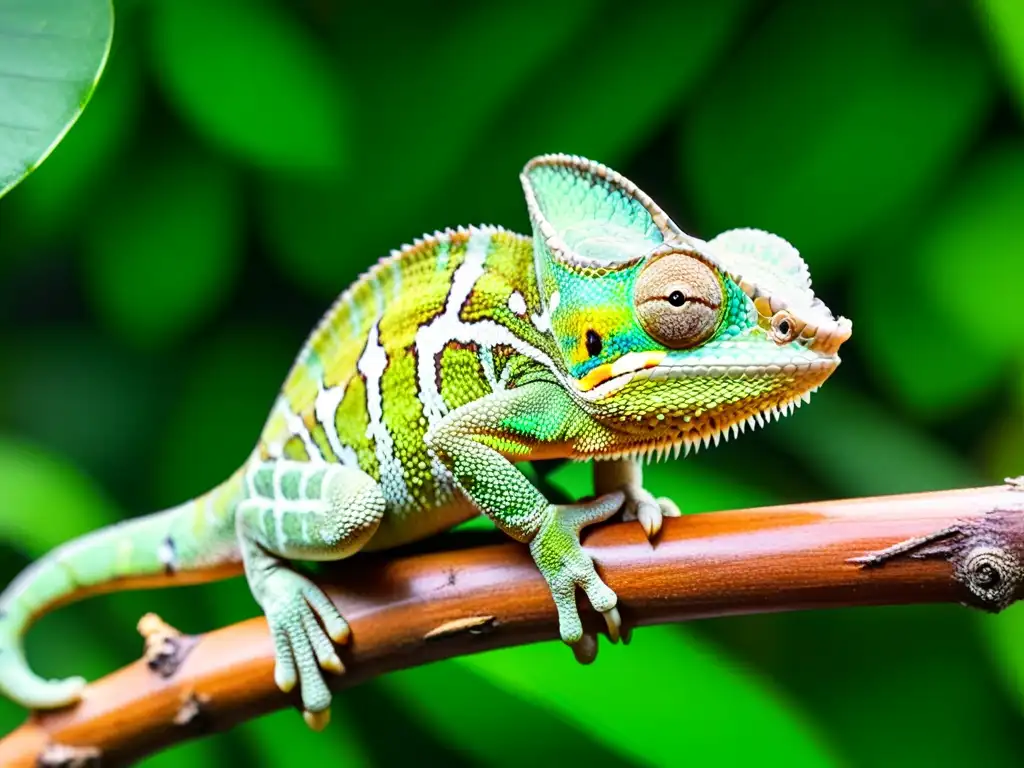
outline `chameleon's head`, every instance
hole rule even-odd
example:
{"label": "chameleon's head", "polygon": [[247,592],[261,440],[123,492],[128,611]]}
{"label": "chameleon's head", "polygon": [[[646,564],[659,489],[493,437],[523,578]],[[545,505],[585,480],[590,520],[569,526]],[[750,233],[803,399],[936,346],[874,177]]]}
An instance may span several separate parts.
{"label": "chameleon's head", "polygon": [[791,411],[821,385],[839,364],[838,348],[852,333],[849,319],[835,318],[811,290],[809,271],[796,250],[785,240],[760,230],[730,230],[705,243],[682,232],[649,197],[621,175],[601,165],[575,156],[549,155],[533,159],[523,171],[522,180],[533,225],[536,267],[545,316],[560,350],[562,371],[575,395],[600,425],[577,441],[578,451],[589,456],[663,455],[718,440]]}

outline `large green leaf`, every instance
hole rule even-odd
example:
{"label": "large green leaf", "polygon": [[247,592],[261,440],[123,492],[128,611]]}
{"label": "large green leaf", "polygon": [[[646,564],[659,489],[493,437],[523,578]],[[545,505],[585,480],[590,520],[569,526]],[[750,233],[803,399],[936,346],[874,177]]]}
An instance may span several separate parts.
{"label": "large green leaf", "polygon": [[[699,623],[702,634],[710,634],[746,660],[745,669],[769,678],[798,701],[820,727],[824,728],[847,765],[892,768],[911,766],[1017,765],[1024,759],[1019,716],[1013,713],[1011,700],[1000,691],[994,667],[987,661],[968,610],[956,605],[859,608],[754,616]],[[955,691],[955,704],[948,696]]]}
{"label": "large green leaf", "polygon": [[262,325],[242,330],[231,329],[215,336],[197,348],[193,357],[182,362],[187,367],[179,401],[169,412],[163,425],[167,432],[154,436],[158,458],[154,465],[157,469],[157,497],[161,504],[172,504],[209,489],[223,481],[244,461],[254,446],[293,358],[302,342],[301,337],[289,340],[276,328]]}
{"label": "large green leaf", "polygon": [[[958,176],[942,206],[936,212],[934,223],[923,233],[917,277],[930,294],[932,306],[942,309],[944,320],[937,330],[952,351],[951,362],[969,366],[971,361],[958,358],[959,349],[977,346],[990,355],[1000,355],[1005,361],[1012,353],[1024,354],[1024,315],[1015,302],[1002,295],[1006,287],[1024,284],[1024,263],[1020,243],[1021,212],[1024,208],[1024,142],[1018,140],[1010,144],[997,145],[989,149]],[[941,375],[938,370],[932,369],[920,375]]]}
{"label": "large green leaf", "polygon": [[845,246],[861,270],[874,258],[882,268],[881,243],[873,238],[875,228],[900,214],[939,182],[980,126],[994,95],[983,52],[962,17],[967,13],[956,4],[870,0],[854,3],[822,3],[815,0],[786,0],[774,6],[763,21],[681,117],[681,172],[706,236],[734,226],[756,226],[778,232],[811,256],[818,280]]}
{"label": "large green leaf", "polygon": [[259,765],[274,766],[298,765],[315,766],[342,766],[356,768],[373,765],[361,744],[360,734],[346,716],[343,693],[336,695],[330,724],[322,734],[315,734],[310,731],[298,710],[289,708],[244,723],[237,728],[233,735],[246,741],[252,752],[259,757]]}
{"label": "large green leaf", "polygon": [[126,23],[124,14],[119,12],[119,37],[87,109],[43,165],[26,180],[7,204],[12,206],[11,226],[16,228],[32,243],[48,243],[67,234],[89,217],[98,201],[96,193],[121,167],[118,161],[130,144],[137,128],[141,110],[143,81],[137,46]]}
{"label": "large green leaf", "polygon": [[1003,379],[1012,360],[1024,351],[1024,317],[1013,302],[999,297],[1003,286],[1024,283],[1024,262],[1019,253],[1020,212],[1024,206],[1024,143],[1017,141],[989,146],[949,183],[927,213],[919,217],[916,232],[892,246],[901,256],[889,266],[879,265],[855,271],[854,336],[852,342],[872,356],[871,374],[906,405],[921,414],[939,418],[970,406]]}
{"label": "large green leaf", "polygon": [[[793,415],[768,427],[773,441],[786,447],[799,461],[793,472],[810,471],[825,480],[834,493],[855,496],[904,493],[975,486],[984,482],[980,474],[942,444],[928,438],[901,421],[897,412],[889,411],[866,397],[851,391],[838,382],[828,381],[810,402]],[[832,377],[839,377],[843,370],[841,366]]]}
{"label": "large green leaf", "polygon": [[0,197],[8,191],[42,162],[81,113],[90,98],[106,62],[113,31],[113,10],[110,0],[0,0],[0,162]]}
{"label": "large green leaf", "polygon": [[[524,84],[537,77],[601,4],[583,0],[565,0],[556,4],[541,0],[512,3],[465,3],[439,27],[431,6],[403,8],[404,23],[392,24],[393,9],[384,4],[355,5],[340,38],[339,64],[352,73],[373,72],[373,76],[353,79],[357,113],[363,117],[356,138],[362,149],[346,174],[320,183],[290,180],[269,174],[264,183],[262,223],[280,265],[293,279],[319,296],[336,295],[371,262],[422,233],[471,221],[435,218],[437,200],[453,201],[442,213],[459,217],[454,206],[480,193],[460,173],[460,160]],[[484,183],[519,186],[514,174],[503,179],[487,179]],[[387,46],[365,30],[388,28]],[[422,34],[422,25],[433,24],[434,34]]]}
{"label": "large green leaf", "polygon": [[207,319],[226,296],[241,262],[241,202],[234,172],[219,158],[210,157],[190,148],[170,147],[124,178],[105,197],[104,208],[85,231],[86,259],[84,264],[87,287],[97,310],[109,325],[135,344],[152,348],[175,340]]}
{"label": "large green leaf", "polygon": [[349,111],[346,88],[337,68],[319,47],[317,42],[293,17],[285,4],[263,0],[219,0],[213,3],[196,0],[160,0],[153,5],[151,49],[156,62],[156,76],[166,95],[188,123],[219,147],[259,167],[305,176],[336,176],[348,155]]}
{"label": "large green leaf", "polygon": [[[927,219],[928,228],[909,243],[900,241],[892,246],[904,262],[900,265],[871,264],[852,272],[852,304],[846,314],[854,320],[854,335],[847,344],[872,360],[867,372],[876,385],[913,413],[932,419],[941,419],[973,405],[978,397],[991,389],[1005,369],[1005,352],[982,343],[960,321],[956,306],[968,306],[963,294],[938,296],[934,290],[944,254],[958,260],[962,255],[941,241],[942,233],[949,230],[943,209]],[[970,262],[982,256],[972,245]],[[964,279],[969,288],[973,277],[963,270]],[[1001,330],[994,325],[987,332],[998,336]],[[836,376],[843,378],[847,370],[842,366]]]}
{"label": "large green leaf", "polygon": [[[38,559],[58,544],[113,522],[118,516],[115,506],[95,482],[61,457],[50,453],[32,443],[2,435],[0,439],[0,541],[30,560]],[[110,670],[115,664],[115,657],[108,645],[99,641],[98,635],[78,636],[73,654],[68,652],[67,638],[76,632],[76,626],[66,613],[44,617],[38,628],[30,634],[27,652],[28,661],[43,674],[57,676],[80,674],[95,677]],[[25,710],[5,701],[0,704],[0,733],[6,732],[25,718]]]}
{"label": "large green leaf", "polygon": [[978,621],[984,638],[1001,673],[1001,681],[1005,690],[1012,698],[1018,707],[1020,712],[1024,715],[1024,603],[1018,602],[996,616],[979,616]]}
{"label": "large green leaf", "polygon": [[93,481],[72,465],[30,444],[8,438],[0,438],[0,537],[33,558],[41,556],[57,544],[112,522],[119,516],[112,503]]}
{"label": "large green leaf", "polygon": [[1024,5],[1017,0],[979,0],[975,5],[983,20],[1009,84],[1013,89],[1019,108],[1024,112]]}
{"label": "large green leaf", "polygon": [[[765,764],[778,761],[790,766],[834,766],[840,762],[800,708],[766,680],[679,627],[660,626],[637,631],[629,647],[603,647],[593,666],[576,665],[568,648],[557,642],[530,645],[459,658],[456,663],[572,724],[617,754],[650,765],[729,764]],[[658,683],[649,684],[653,673]]]}
{"label": "large green leaf", "polygon": [[137,463],[139,452],[152,441],[151,415],[167,397],[166,376],[152,363],[129,354],[111,338],[86,327],[64,324],[44,329],[35,325],[0,340],[8,364],[0,378],[0,423],[74,463],[79,469],[114,487],[123,487],[125,468]]}
{"label": "large green leaf", "polygon": [[[498,681],[490,680],[456,659],[418,667],[387,675],[374,683],[398,703],[397,716],[421,724],[474,765],[521,767],[524,763],[537,762],[546,765],[607,765],[613,754],[615,764],[624,768],[641,762],[632,760],[628,753],[613,747],[610,756],[607,742],[594,739],[588,732],[550,710],[524,698]],[[438,706],[438,691],[444,691],[445,706]],[[423,755],[424,763],[437,763],[433,756]]]}
{"label": "large green leaf", "polygon": [[[459,206],[466,221],[489,221],[511,227],[526,223],[526,208],[517,176],[525,162],[535,154],[562,152],[582,155],[624,171],[628,160],[647,143],[663,123],[687,100],[701,79],[733,39],[751,4],[746,0],[728,0],[712,3],[660,3],[648,0],[631,3],[613,3],[595,16],[560,49],[554,61],[520,87],[518,97],[509,100],[461,160],[459,176],[473,192],[462,196]],[[649,35],[651,19],[655,17],[661,29],[684,34],[689,30],[701,30],[687,39],[687,45],[652,45]],[[615,52],[595,50],[594,42],[609,29],[615,29]],[[636,61],[643,71],[640,78],[636,68],[623,66],[622,61]],[[677,221],[685,223],[684,211],[678,210]]]}

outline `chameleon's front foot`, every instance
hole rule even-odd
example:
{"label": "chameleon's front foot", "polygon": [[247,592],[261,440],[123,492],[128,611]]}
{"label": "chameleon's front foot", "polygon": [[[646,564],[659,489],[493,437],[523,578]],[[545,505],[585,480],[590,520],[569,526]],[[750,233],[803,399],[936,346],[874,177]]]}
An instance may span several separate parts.
{"label": "chameleon's front foot", "polygon": [[320,670],[341,673],[345,670],[333,644],[347,642],[350,632],[348,624],[322,590],[306,578],[283,566],[274,566],[259,585],[257,598],[266,615],[275,647],[275,682],[283,692],[288,693],[299,683],[306,723],[316,730],[322,729],[328,721],[331,694]]}
{"label": "chameleon's front foot", "polygon": [[616,606],[618,597],[598,576],[593,561],[582,549],[579,538],[582,528],[590,524],[607,520],[620,510],[625,500],[625,493],[613,492],[586,503],[567,505],[549,505],[543,514],[541,525],[530,544],[530,550],[539,569],[548,583],[558,612],[561,639],[572,647],[577,658],[582,664],[592,661],[596,652],[596,638],[585,636],[576,601],[576,588],[581,587],[595,609],[603,614],[611,641],[617,642],[620,636],[621,620]]}

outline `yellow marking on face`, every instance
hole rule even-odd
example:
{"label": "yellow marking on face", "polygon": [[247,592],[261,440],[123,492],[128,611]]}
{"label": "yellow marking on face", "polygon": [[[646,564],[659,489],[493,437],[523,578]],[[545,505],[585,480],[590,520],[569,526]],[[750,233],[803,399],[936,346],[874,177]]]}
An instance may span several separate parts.
{"label": "yellow marking on face", "polygon": [[663,351],[653,351],[649,352],[631,352],[623,355],[612,363],[603,364],[591,370],[579,380],[578,387],[580,391],[589,391],[608,380],[621,375],[657,366],[664,358],[667,353]]}

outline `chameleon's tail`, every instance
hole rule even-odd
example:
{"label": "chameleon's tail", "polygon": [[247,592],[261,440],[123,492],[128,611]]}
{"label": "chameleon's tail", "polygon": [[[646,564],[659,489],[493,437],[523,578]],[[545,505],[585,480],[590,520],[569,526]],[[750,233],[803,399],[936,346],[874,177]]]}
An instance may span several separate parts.
{"label": "chameleon's tail", "polygon": [[0,595],[0,693],[30,709],[50,709],[77,702],[86,681],[80,677],[48,681],[32,672],[25,661],[21,638],[35,618],[53,608],[97,594],[117,590],[188,584],[232,575],[239,571],[237,550],[226,504],[232,503],[228,483],[205,496],[175,508],[111,525],[59,546],[24,570]]}

